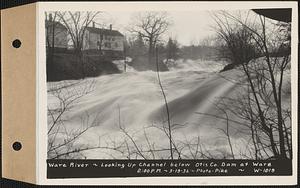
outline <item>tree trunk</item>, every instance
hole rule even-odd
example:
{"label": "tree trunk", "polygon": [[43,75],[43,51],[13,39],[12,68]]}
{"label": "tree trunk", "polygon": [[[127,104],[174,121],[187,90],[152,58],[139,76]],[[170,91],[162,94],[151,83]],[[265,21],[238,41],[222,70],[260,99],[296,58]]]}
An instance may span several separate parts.
{"label": "tree trunk", "polygon": [[153,45],[153,41],[152,37],[150,37],[149,42],[149,47],[148,56],[148,60],[149,66],[152,66],[153,60],[153,50],[154,46]]}

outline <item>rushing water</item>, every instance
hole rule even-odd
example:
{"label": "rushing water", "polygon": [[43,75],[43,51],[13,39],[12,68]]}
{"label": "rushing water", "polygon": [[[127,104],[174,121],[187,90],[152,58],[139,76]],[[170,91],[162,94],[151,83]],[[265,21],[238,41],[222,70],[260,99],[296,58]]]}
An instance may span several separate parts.
{"label": "rushing water", "polygon": [[[71,110],[64,114],[65,121],[64,125],[68,131],[77,130],[85,124],[91,123],[97,117],[96,125],[86,132],[77,140],[75,144],[86,146],[109,145],[113,143],[119,143],[127,137],[120,130],[120,126],[129,133],[139,146],[143,147],[146,143],[146,139],[158,148],[168,147],[169,142],[164,132],[154,127],[161,127],[167,123],[166,110],[163,97],[157,79],[157,73],[152,71],[138,72],[129,67],[129,72],[118,74],[106,75],[95,78],[89,78],[86,80],[93,80],[93,91],[79,99]],[[170,71],[160,73],[161,80],[167,99],[170,112],[171,123],[174,127],[173,138],[176,142],[197,138],[201,138],[201,142],[210,150],[220,150],[227,152],[228,146],[224,139],[224,134],[218,129],[223,128],[224,123],[212,117],[203,117],[195,112],[216,114],[213,103],[220,97],[225,96],[235,88],[235,83],[222,78],[218,72],[225,65],[219,62],[209,61],[203,61],[181,60],[172,65],[169,65]],[[97,149],[84,152],[84,155],[88,158],[104,158],[121,157],[116,153]],[[57,101],[50,93],[48,96],[48,106],[56,105]],[[237,73],[229,71],[221,74],[233,75]],[[63,82],[58,82],[56,83],[51,83],[51,86],[65,83]]]}

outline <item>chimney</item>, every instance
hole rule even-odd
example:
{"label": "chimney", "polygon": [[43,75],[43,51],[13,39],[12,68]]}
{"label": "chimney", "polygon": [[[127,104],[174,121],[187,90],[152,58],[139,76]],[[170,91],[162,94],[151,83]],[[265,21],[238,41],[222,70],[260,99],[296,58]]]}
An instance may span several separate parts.
{"label": "chimney", "polygon": [[95,28],[95,22],[94,21],[92,22],[93,28]]}
{"label": "chimney", "polygon": [[50,13],[49,16],[49,21],[52,21],[53,17],[52,19],[52,13]]}
{"label": "chimney", "polygon": [[112,29],[112,24],[109,25],[110,29],[111,31]]}

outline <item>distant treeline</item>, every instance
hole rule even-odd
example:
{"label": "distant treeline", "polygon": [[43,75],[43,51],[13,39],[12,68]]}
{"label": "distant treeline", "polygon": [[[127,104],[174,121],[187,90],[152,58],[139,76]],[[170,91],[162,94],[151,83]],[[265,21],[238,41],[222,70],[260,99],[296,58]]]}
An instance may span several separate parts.
{"label": "distant treeline", "polygon": [[[210,45],[204,45],[200,44],[198,45],[182,46],[178,43],[176,39],[169,38],[168,42],[164,44],[157,44],[156,47],[158,48],[159,58],[164,59],[199,59],[205,59],[205,60],[209,59],[209,60],[218,58],[220,55],[218,47]],[[138,58],[149,55],[148,54],[148,47],[144,40],[143,40],[141,36],[139,36],[135,39],[127,39],[125,42],[125,49],[126,55],[135,58],[139,57]]]}
{"label": "distant treeline", "polygon": [[203,59],[208,60],[215,59],[217,58],[219,53],[217,48],[212,46],[206,46],[198,45],[200,46],[193,45],[191,46],[183,46],[180,50],[180,57],[184,59]]}

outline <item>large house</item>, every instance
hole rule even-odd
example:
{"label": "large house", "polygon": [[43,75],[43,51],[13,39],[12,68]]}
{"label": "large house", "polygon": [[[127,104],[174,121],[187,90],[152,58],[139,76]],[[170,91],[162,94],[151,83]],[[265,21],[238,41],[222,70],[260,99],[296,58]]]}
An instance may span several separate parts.
{"label": "large house", "polygon": [[[119,58],[124,56],[124,35],[118,31],[112,29],[112,25],[110,25],[109,29],[97,28],[96,29],[94,21],[92,27],[86,27],[85,30],[83,40],[83,50],[85,54],[94,55],[103,55],[107,57]],[[68,47],[72,48],[68,42],[68,31],[66,27],[61,23],[53,20],[52,15],[53,14],[49,14],[48,19],[47,17],[45,21],[46,35],[46,46],[51,48],[54,47],[55,51],[65,51]]]}
{"label": "large house", "polygon": [[109,29],[97,28],[96,28],[94,23],[93,22],[93,27],[87,27],[85,30],[83,44],[83,50],[89,53],[95,54],[99,54],[111,57],[122,57],[124,54],[124,35],[119,32],[120,31],[114,30],[113,31],[112,26],[111,24]]}
{"label": "large house", "polygon": [[46,38],[46,46],[51,48],[53,47],[56,49],[67,49],[68,45],[68,32],[66,27],[61,23],[52,19],[52,14],[49,14],[49,18],[45,20]]}

